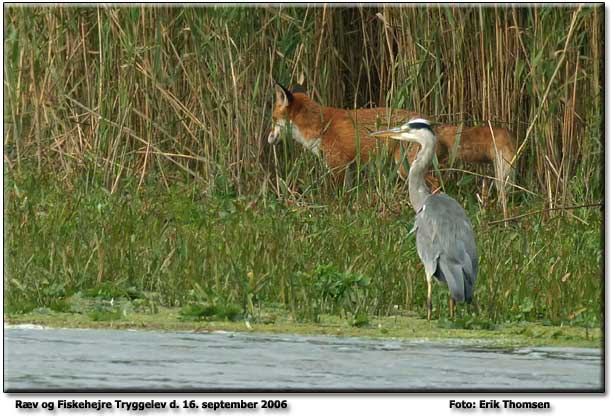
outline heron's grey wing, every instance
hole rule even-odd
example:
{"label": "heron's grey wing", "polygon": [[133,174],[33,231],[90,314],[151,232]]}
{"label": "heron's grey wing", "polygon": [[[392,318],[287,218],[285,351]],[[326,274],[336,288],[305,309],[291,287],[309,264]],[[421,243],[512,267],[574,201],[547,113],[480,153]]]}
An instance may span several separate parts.
{"label": "heron's grey wing", "polygon": [[453,298],[457,300],[471,302],[473,289],[478,270],[478,261],[475,237],[470,223],[462,207],[452,198],[444,194],[436,194],[431,196],[426,200],[422,209],[416,216],[417,251],[426,269],[426,273],[433,276],[447,284]]}
{"label": "heron's grey wing", "polygon": [[431,276],[435,275],[438,265],[438,261],[440,254],[440,248],[431,237],[435,234],[432,222],[422,216],[422,211],[419,211],[416,215],[413,229],[410,231],[416,233],[416,246],[418,254],[424,266],[427,276]]}

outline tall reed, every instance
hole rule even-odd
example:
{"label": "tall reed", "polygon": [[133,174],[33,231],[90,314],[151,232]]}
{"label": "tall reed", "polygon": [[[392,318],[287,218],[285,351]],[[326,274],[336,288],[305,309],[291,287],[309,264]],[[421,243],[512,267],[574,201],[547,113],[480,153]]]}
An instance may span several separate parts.
{"label": "tall reed", "polygon": [[220,189],[241,194],[265,190],[298,189],[327,182],[325,168],[291,145],[272,150],[264,141],[270,122],[273,76],[289,85],[303,72],[310,94],[323,104],[346,107],[391,106],[410,108],[431,115],[440,122],[504,125],[515,131],[520,148],[518,181],[541,198],[545,206],[573,205],[584,199],[599,200],[602,194],[602,164],[603,8],[590,6],[556,7],[483,7],[461,8],[438,5],[429,7],[404,6],[356,7],[198,7],[6,7],[5,74],[5,147],[9,171],[22,169],[24,161],[33,162],[39,172],[57,172],[70,186],[76,174],[103,181],[113,193],[124,179],[158,180],[167,186],[174,181],[200,181],[207,192]]}

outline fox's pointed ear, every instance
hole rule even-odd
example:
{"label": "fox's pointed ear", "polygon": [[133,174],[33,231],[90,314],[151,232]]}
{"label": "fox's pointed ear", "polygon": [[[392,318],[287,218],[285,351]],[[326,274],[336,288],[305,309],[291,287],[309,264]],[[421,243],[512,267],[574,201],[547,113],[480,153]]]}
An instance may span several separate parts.
{"label": "fox's pointed ear", "polygon": [[283,106],[287,106],[292,101],[293,97],[292,93],[280,84],[275,80],[275,89],[276,101],[277,103],[282,105]]}

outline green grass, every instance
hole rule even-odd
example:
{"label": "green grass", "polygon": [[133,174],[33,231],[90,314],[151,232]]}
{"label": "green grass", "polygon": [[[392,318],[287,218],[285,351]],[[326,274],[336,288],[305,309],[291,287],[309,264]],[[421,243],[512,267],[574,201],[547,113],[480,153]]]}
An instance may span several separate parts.
{"label": "green grass", "polygon": [[[260,306],[279,305],[297,321],[318,322],[321,315],[331,314],[359,326],[368,322],[368,317],[393,315],[397,310],[410,310],[425,317],[425,278],[422,266],[416,254],[414,237],[407,235],[414,213],[408,208],[391,214],[380,201],[373,201],[367,192],[355,192],[324,205],[286,204],[272,197],[207,195],[194,185],[175,185],[165,192],[153,185],[136,192],[134,184],[122,184],[121,191],[111,195],[104,187],[77,188],[68,194],[60,181],[51,176],[7,177],[5,184],[6,211],[5,246],[6,253],[5,306],[8,313],[24,313],[40,307],[61,310],[61,301],[74,295],[102,299],[138,299],[147,306],[182,307],[183,319],[255,317]],[[479,320],[492,323],[534,321],[556,324],[599,326],[602,320],[602,276],[603,250],[601,236],[602,217],[597,209],[575,209],[575,217],[557,217],[547,220],[541,214],[527,216],[507,226],[487,224],[497,216],[497,211],[480,211],[476,205],[469,205],[469,213],[478,237],[480,267],[476,290]],[[448,317],[446,288],[435,286],[435,317]],[[112,308],[92,312],[101,320],[114,316],[118,311]]]}
{"label": "green grass", "polygon": [[[511,216],[531,214],[503,226],[497,209],[482,210],[476,195],[480,186],[479,176],[441,170],[445,190],[467,209],[479,238],[480,270],[476,290],[479,315],[461,314],[455,322],[447,322],[447,290],[435,288],[435,316],[441,326],[486,331],[504,323],[540,322],[549,326],[599,327],[603,320],[603,214],[598,208],[563,208],[604,202],[603,84],[604,7],[577,5],[570,7],[252,7],[6,7],[4,52],[5,310],[13,320],[41,310],[87,317],[88,325],[127,321],[135,312],[153,315],[169,307],[184,324],[244,318],[263,319],[261,308],[275,307],[295,321],[319,326],[332,315],[356,331],[402,311],[425,317],[425,280],[412,237],[407,236],[413,216],[406,193],[387,157],[377,157],[353,175],[354,181],[338,187],[324,163],[289,140],[274,148],[264,142],[271,124],[272,77],[290,85],[303,72],[309,94],[323,105],[351,108],[393,106],[430,114],[436,121],[509,127],[523,146],[509,208]],[[116,299],[129,299],[129,309],[115,305]],[[463,169],[488,173],[487,169],[461,165]]]}
{"label": "green grass", "polygon": [[[357,326],[335,315],[322,315],[317,323],[296,321],[281,308],[277,307],[260,308],[258,319],[249,319],[249,324],[243,320],[220,319],[215,317],[204,319],[186,319],[180,308],[161,308],[155,313],[139,310],[135,301],[118,302],[116,309],[121,312],[117,314],[70,313],[50,311],[42,307],[26,314],[13,314],[5,316],[5,323],[10,325],[33,324],[53,328],[80,328],[150,330],[175,332],[250,331],[269,333],[340,336],[356,336],[380,339],[457,340],[495,347],[540,346],[567,346],[599,348],[603,344],[603,329],[579,326],[555,325],[526,322],[519,322],[484,325],[480,326],[475,324],[475,319],[459,319],[452,323],[445,320],[429,322],[405,311],[399,311],[389,316],[371,317],[368,323]],[[95,304],[93,308],[104,308]]]}

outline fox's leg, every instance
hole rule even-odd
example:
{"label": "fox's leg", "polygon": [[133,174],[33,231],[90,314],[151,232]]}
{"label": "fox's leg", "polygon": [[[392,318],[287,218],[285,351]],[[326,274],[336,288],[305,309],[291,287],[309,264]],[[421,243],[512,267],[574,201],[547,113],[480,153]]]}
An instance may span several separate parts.
{"label": "fox's leg", "polygon": [[346,170],[345,167],[341,166],[330,166],[330,168],[332,175],[333,181],[336,185],[340,185],[344,182],[346,174]]}
{"label": "fox's leg", "polygon": [[481,198],[483,207],[486,210],[489,204],[489,187],[490,183],[488,179],[489,178],[483,177],[482,180]]}
{"label": "fox's leg", "polygon": [[327,152],[329,153],[324,153],[326,162],[332,173],[333,182],[335,186],[341,189],[345,182],[347,174],[347,169],[350,162],[346,160],[340,155],[336,153],[332,152]]}

